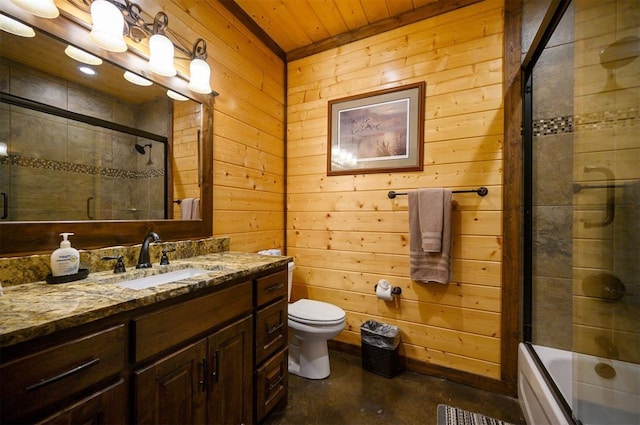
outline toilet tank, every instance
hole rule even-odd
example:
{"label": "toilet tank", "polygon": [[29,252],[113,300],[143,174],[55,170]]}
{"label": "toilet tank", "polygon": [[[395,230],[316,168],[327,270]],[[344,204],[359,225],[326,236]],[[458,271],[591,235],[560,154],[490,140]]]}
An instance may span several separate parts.
{"label": "toilet tank", "polygon": [[292,286],[293,272],[295,268],[295,266],[294,262],[289,262],[288,265],[288,301],[290,301],[291,295]]}

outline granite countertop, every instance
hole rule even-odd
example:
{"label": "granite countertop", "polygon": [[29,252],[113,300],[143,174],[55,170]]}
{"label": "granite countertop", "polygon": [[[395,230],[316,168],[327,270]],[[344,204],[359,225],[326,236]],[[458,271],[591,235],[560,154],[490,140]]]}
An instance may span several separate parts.
{"label": "granite countertop", "polygon": [[[271,268],[286,265],[292,257],[264,255],[226,251],[173,261],[167,266],[154,265],[152,269],[137,270],[132,268],[122,275],[109,272],[90,273],[87,278],[73,282],[58,284],[49,284],[43,281],[22,284],[4,288],[4,294],[0,299],[0,348],[9,346],[65,329],[84,324],[113,315],[173,298],[205,288],[213,287],[234,279],[252,275]],[[120,287],[113,281],[128,280],[158,273],[158,271],[168,272],[182,269],[188,267],[207,269],[209,273],[145,289],[137,290]]]}

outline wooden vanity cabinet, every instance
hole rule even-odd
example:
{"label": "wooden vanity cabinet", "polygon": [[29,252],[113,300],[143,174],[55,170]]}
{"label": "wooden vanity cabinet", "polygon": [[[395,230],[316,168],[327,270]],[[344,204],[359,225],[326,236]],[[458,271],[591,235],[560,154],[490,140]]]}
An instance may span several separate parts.
{"label": "wooden vanity cabinet", "polygon": [[[252,423],[252,337],[253,333],[252,312],[252,291],[251,282],[247,281],[213,293],[147,314],[132,320],[134,355],[135,362],[152,360],[151,364],[135,369],[133,383],[135,395],[134,410],[134,423],[142,424],[179,423],[183,424]],[[195,341],[184,346],[189,337],[196,337]],[[167,350],[171,352],[155,358]]]}
{"label": "wooden vanity cabinet", "polygon": [[46,417],[43,423],[57,423],[72,419],[72,423],[102,423],[127,422],[127,398],[119,395],[126,394],[122,378],[125,369],[126,349],[126,329],[124,324],[118,324],[98,331],[91,331],[44,348],[27,349],[13,360],[3,361],[0,367],[0,423],[16,423],[35,422],[34,419]]}
{"label": "wooden vanity cabinet", "polygon": [[133,310],[33,340],[11,349],[0,358],[0,423],[38,423],[145,424],[178,423],[183,424],[258,423],[277,405],[285,405],[287,395],[287,272],[281,266],[276,273],[270,270],[226,284],[218,289],[192,293],[182,298]]}
{"label": "wooden vanity cabinet", "polygon": [[288,377],[288,304],[287,269],[255,279],[255,302],[256,306],[255,319],[255,381],[255,413],[257,422],[262,421],[269,412],[277,405],[285,406],[287,399]]}

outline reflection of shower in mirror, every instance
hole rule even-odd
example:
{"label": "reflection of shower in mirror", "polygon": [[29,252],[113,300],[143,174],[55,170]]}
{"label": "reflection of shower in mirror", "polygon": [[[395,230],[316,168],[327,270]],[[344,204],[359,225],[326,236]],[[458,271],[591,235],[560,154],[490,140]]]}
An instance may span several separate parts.
{"label": "reflection of shower in mirror", "polygon": [[153,162],[151,158],[151,152],[152,144],[150,143],[143,145],[137,144],[136,142],[135,147],[135,148],[137,152],[143,155],[146,153],[146,147],[149,147],[149,157],[148,161],[146,165],[153,165]]}

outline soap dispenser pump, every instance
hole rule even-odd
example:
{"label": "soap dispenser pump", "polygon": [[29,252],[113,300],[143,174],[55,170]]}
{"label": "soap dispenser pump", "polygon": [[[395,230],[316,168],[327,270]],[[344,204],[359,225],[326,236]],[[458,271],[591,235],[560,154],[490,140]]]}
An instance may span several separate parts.
{"label": "soap dispenser pump", "polygon": [[79,265],[79,254],[77,250],[71,247],[71,243],[68,239],[69,236],[74,235],[74,233],[60,233],[63,239],[60,243],[60,247],[53,252],[51,256],[51,268],[53,277],[72,275],[78,273]]}

